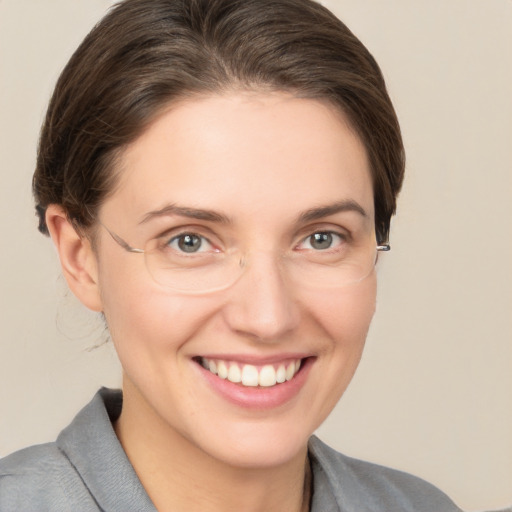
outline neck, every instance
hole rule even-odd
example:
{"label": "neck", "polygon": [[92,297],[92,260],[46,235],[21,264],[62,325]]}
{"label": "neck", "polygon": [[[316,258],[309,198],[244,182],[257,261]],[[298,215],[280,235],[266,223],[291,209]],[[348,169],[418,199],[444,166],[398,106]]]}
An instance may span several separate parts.
{"label": "neck", "polygon": [[129,459],[151,500],[160,512],[171,511],[175,512],[190,511],[191,502],[197,511],[212,512],[231,510],[243,510],[247,512],[267,512],[282,511],[305,512],[309,511],[310,487],[310,475],[306,446],[294,459],[276,467],[242,468],[227,464],[212,457],[173,429],[145,402],[137,391],[125,380],[123,410],[115,426],[116,433]]}

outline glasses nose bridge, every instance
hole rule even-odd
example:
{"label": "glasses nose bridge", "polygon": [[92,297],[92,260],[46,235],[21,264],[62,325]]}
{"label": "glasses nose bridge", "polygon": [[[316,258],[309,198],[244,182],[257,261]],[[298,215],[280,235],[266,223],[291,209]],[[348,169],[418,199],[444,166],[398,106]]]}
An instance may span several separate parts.
{"label": "glasses nose bridge", "polygon": [[245,252],[238,261],[240,273],[237,280],[229,288],[229,293],[224,313],[226,320],[234,330],[248,334],[262,341],[275,341],[294,328],[298,323],[300,318],[297,298],[284,275],[284,269],[280,262],[280,253],[271,249],[253,250]]}
{"label": "glasses nose bridge", "polygon": [[281,284],[285,284],[285,255],[277,249],[273,248],[267,249],[253,249],[238,252],[235,257],[240,279],[249,274],[256,272],[256,276],[262,279],[271,276],[277,277]]}

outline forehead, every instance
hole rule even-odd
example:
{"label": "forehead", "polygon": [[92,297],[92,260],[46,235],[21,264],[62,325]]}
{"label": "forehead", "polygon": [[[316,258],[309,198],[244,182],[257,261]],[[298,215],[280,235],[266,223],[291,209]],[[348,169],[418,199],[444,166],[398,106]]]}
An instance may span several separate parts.
{"label": "forehead", "polygon": [[327,102],[293,97],[284,93],[263,94],[246,92],[192,99],[173,104],[156,119],[140,137],[125,150],[121,158],[119,185],[102,209],[116,217],[122,209],[124,217],[136,222],[148,212],[172,204],[223,211],[229,216],[240,217],[268,214],[296,216],[298,211],[342,200],[354,200],[361,204],[373,220],[373,195],[368,161],[365,148],[342,114]]}

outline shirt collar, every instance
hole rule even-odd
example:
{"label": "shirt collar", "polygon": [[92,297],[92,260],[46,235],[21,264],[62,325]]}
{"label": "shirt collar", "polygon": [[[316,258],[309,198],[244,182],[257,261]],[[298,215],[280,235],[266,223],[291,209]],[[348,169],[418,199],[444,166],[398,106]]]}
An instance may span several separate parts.
{"label": "shirt collar", "polygon": [[[130,463],[113,429],[113,424],[120,416],[122,405],[122,391],[101,388],[85,408],[81,410],[69,426],[62,431],[57,440],[58,447],[67,456],[102,511],[108,512],[112,510],[136,510],[140,512],[157,512]],[[323,458],[323,443],[313,435],[308,446],[313,478],[313,491],[311,503],[311,512],[340,512],[336,497],[336,491],[331,484],[332,478]]]}
{"label": "shirt collar", "polygon": [[102,511],[135,510],[142,512],[157,512],[155,508],[137,476],[124,451],[114,431],[112,424],[120,415],[122,404],[122,393],[118,391],[102,388],[85,408],[80,411],[71,424],[62,431],[57,440],[57,445],[68,458]]}

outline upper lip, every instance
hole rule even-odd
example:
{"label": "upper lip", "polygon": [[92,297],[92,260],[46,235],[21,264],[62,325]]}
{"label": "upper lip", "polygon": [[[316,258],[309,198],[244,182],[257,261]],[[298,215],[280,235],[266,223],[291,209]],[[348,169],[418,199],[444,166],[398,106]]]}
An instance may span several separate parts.
{"label": "upper lip", "polygon": [[298,353],[286,352],[288,353],[283,353],[265,356],[250,354],[235,354],[231,353],[213,354],[202,354],[195,357],[208,359],[230,361],[245,364],[251,364],[257,366],[269,364],[274,364],[289,360],[306,359],[304,358],[312,357],[312,353],[308,353],[296,352]]}

